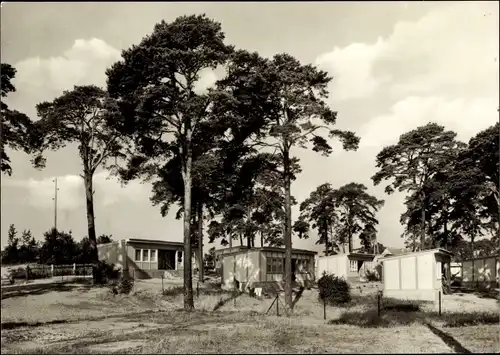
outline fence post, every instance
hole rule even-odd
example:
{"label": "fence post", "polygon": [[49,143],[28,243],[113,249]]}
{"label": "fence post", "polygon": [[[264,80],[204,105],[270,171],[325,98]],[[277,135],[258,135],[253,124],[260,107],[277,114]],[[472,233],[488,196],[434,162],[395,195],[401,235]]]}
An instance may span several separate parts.
{"label": "fence post", "polygon": [[73,275],[76,276],[76,263],[73,263]]}
{"label": "fence post", "polygon": [[199,280],[197,283],[197,290],[196,288],[197,292],[197,298],[199,298]]}
{"label": "fence post", "polygon": [[323,300],[323,304],[324,316],[324,320],[326,320],[326,297],[324,297]]}
{"label": "fence post", "polygon": [[233,295],[234,307],[236,307],[236,299],[237,293],[236,282],[237,281],[233,280]]}
{"label": "fence post", "polygon": [[441,305],[441,299],[442,299],[441,295],[441,291],[439,291],[438,295],[439,311],[439,316],[441,316],[441,310],[442,312]]}
{"label": "fence post", "polygon": [[380,316],[381,310],[381,296],[379,291],[377,294],[377,308],[378,316]]}
{"label": "fence post", "polygon": [[55,265],[51,264],[51,276],[53,279],[54,275],[54,266]]}

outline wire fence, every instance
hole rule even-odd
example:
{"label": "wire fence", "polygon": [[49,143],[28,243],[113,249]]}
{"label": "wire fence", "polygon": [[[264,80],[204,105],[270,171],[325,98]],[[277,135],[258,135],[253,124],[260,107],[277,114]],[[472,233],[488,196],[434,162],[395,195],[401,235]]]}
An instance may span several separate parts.
{"label": "wire fence", "polygon": [[56,265],[44,265],[42,264],[28,265],[24,267],[10,269],[10,279],[23,279],[30,280],[51,278],[56,277],[60,277],[62,278],[71,276],[74,277],[87,277],[92,276],[93,264],[77,264]]}

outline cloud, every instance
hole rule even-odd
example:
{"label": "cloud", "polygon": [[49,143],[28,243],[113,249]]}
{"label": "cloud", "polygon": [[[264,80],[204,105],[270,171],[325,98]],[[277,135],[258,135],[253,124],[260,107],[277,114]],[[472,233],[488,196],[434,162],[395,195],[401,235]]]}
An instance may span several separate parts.
{"label": "cloud", "polygon": [[466,142],[474,135],[498,121],[498,98],[448,99],[441,97],[421,97],[411,96],[397,102],[392,106],[389,113],[378,116],[374,118],[360,128],[359,133],[361,135],[360,148],[383,146],[396,143],[400,135],[429,122],[434,122],[444,126],[448,129],[457,132],[457,138]]}
{"label": "cloud", "polygon": [[17,91],[9,95],[6,101],[10,105],[32,117],[36,117],[35,107],[38,103],[51,100],[60,95],[65,90],[71,89],[76,85],[88,85],[92,84],[103,87],[106,83],[105,70],[122,57],[119,50],[109,45],[101,39],[94,38],[89,40],[83,39],[76,39],[71,48],[65,51],[62,55],[48,58],[32,57],[13,64],[17,71],[16,76],[13,81]]}
{"label": "cloud", "polygon": [[61,91],[70,89],[75,85],[84,85],[93,84],[101,86],[105,85],[105,77],[104,73],[107,67],[121,58],[120,51],[109,45],[101,39],[94,38],[90,40],[77,39],[71,48],[64,52],[62,56],[47,58],[34,57],[26,59],[20,62],[16,63],[17,74],[13,84],[17,87],[29,88],[34,91],[38,90],[42,87],[46,89]]}
{"label": "cloud", "polygon": [[199,76],[200,76],[199,80],[195,83],[194,91],[199,94],[206,92],[206,90],[210,87],[214,85],[217,80],[217,76],[214,70],[213,70],[209,68],[205,68],[200,72]]}
{"label": "cloud", "polygon": [[[115,177],[110,177],[107,171],[96,173],[93,180],[94,189],[95,193],[94,198],[94,203],[102,206],[107,207],[120,203],[127,203],[146,200],[149,193],[149,187],[137,181],[133,181],[122,187]],[[40,209],[50,209],[54,208],[54,200],[55,188],[54,177],[39,179],[39,180],[31,178],[26,180],[8,180],[2,183],[3,187],[14,187],[23,191],[18,195],[25,196],[25,202],[31,206]],[[57,176],[58,188],[58,210],[63,211],[73,211],[85,206],[85,192],[82,178],[77,175]]]}
{"label": "cloud", "polygon": [[331,51],[318,56],[316,62],[320,67],[330,72],[334,77],[330,88],[333,101],[364,98],[385,89],[397,99],[409,95],[434,95],[436,91],[445,91],[449,94],[455,96],[491,94],[492,90],[498,97],[498,54],[499,50],[498,31],[498,3],[478,3],[455,3],[432,11],[417,21],[396,23],[390,35],[379,39],[374,43],[354,43],[342,48],[336,47]]}
{"label": "cloud", "polygon": [[329,72],[334,78],[330,88],[330,92],[334,99],[338,101],[365,97],[371,94],[379,87],[380,81],[373,76],[372,69],[373,62],[380,54],[384,50],[385,44],[381,38],[373,45],[369,45],[362,43],[355,43],[343,48],[336,47],[330,52],[321,55],[316,59],[316,63],[320,68]]}

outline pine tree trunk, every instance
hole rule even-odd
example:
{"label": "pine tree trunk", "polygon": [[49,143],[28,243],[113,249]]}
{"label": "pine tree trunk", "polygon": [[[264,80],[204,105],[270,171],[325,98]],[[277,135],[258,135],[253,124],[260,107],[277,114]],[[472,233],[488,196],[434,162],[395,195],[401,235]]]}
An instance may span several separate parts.
{"label": "pine tree trunk", "polygon": [[90,253],[91,263],[97,263],[98,261],[97,243],[95,225],[95,221],[93,199],[93,174],[87,170],[84,174],[84,183],[86,199],[86,207],[88,230],[88,236],[90,244]]}
{"label": "pine tree trunk", "polygon": [[243,237],[241,232],[239,232],[240,244],[240,246],[243,246]]}
{"label": "pine tree trunk", "polygon": [[191,145],[192,133],[190,127],[186,128],[185,158],[185,167],[184,165],[182,171],[184,186],[184,215],[183,213],[184,221],[184,281],[184,309],[189,311],[194,309],[193,291],[192,284],[192,259],[191,236],[191,198],[192,180],[191,176],[192,162],[192,154]]}
{"label": "pine tree trunk", "polygon": [[285,140],[283,155],[284,171],[285,208],[285,229],[284,234],[285,256],[285,288],[285,304],[291,309],[293,309],[292,286],[292,269],[291,265],[292,253],[292,245],[291,232],[292,228],[291,223],[291,178],[290,153],[288,147],[288,142]]}
{"label": "pine tree trunk", "polygon": [[349,230],[349,235],[348,246],[348,250],[349,254],[351,254],[353,250],[353,242],[352,233],[350,229]]}
{"label": "pine tree trunk", "polygon": [[203,251],[203,206],[200,202],[197,206],[197,214],[198,240],[199,262],[199,281],[203,283],[204,281],[204,272]]}
{"label": "pine tree trunk", "polygon": [[328,230],[328,226],[324,226],[326,227],[325,230],[326,231],[325,234],[325,256],[328,256],[329,250],[329,246],[328,241],[329,243]]}
{"label": "pine tree trunk", "polygon": [[261,237],[260,242],[260,246],[263,247],[264,247],[264,235],[263,231],[260,231],[260,239]]}
{"label": "pine tree trunk", "polygon": [[471,239],[471,250],[472,268],[472,277],[473,285],[475,285],[475,267],[474,256],[475,258],[474,251],[474,236],[472,236]]}
{"label": "pine tree trunk", "polygon": [[421,199],[421,238],[420,236],[421,241],[420,242],[421,246],[420,250],[425,250],[425,222],[426,218],[425,211],[425,196],[422,192]]}

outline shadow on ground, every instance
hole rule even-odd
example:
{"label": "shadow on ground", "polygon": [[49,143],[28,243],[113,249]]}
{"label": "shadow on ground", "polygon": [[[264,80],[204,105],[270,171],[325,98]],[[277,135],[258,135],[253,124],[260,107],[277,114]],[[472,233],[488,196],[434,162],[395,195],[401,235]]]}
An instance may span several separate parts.
{"label": "shadow on ground", "polygon": [[213,310],[214,311],[216,311],[232,300],[234,300],[236,299],[244,293],[242,292],[235,292],[234,294],[229,297],[225,299],[221,299],[215,306]]}
{"label": "shadow on ground", "polygon": [[426,323],[426,325],[431,332],[437,336],[447,345],[451,348],[457,353],[468,354],[472,353],[471,352],[460,344],[457,340],[448,334],[430,324],[431,323]]}
{"label": "shadow on ground", "polygon": [[36,295],[40,295],[51,292],[69,292],[73,291],[77,288],[85,288],[87,289],[93,286],[91,280],[86,279],[82,280],[72,280],[65,282],[50,283],[40,284],[29,284],[10,288],[6,287],[2,287],[1,300],[5,299],[17,297]]}

